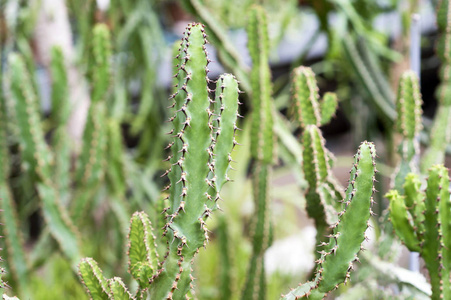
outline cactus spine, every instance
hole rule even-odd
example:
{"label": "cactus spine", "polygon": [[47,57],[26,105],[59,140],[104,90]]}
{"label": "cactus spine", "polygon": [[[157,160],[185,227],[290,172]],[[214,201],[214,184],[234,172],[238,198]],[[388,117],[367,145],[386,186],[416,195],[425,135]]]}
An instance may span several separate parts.
{"label": "cactus spine", "polygon": [[331,291],[338,288],[339,284],[347,282],[350,278],[350,272],[353,270],[355,261],[359,261],[358,254],[362,248],[361,244],[366,238],[365,232],[369,225],[369,218],[373,214],[371,208],[373,199],[375,175],[376,171],[375,164],[375,160],[376,152],[373,144],[368,142],[363,142],[359,148],[355,158],[355,162],[352,168],[348,187],[346,190],[346,195],[342,203],[342,209],[338,214],[338,220],[332,227],[332,232],[329,236],[329,240],[324,246],[324,250],[321,250],[321,257],[316,261],[317,265],[316,273],[314,281],[302,284],[297,288],[281,298],[287,300],[304,298],[315,299],[322,299]]}
{"label": "cactus spine", "polygon": [[437,96],[439,102],[431,131],[429,147],[426,152],[423,158],[421,168],[422,172],[426,172],[433,164],[439,164],[444,162],[446,146],[451,142],[451,128],[449,125],[451,117],[451,70],[451,2],[448,0],[441,0],[437,7],[437,23],[439,30],[442,34],[439,38],[436,48],[437,54],[442,61],[442,65],[440,69],[439,76],[441,80],[441,84],[437,90]]}
{"label": "cactus spine", "polygon": [[248,48],[252,59],[251,84],[253,93],[252,98],[251,149],[251,155],[255,162],[252,181],[255,216],[251,222],[252,253],[245,285],[241,299],[266,299],[266,286],[264,268],[264,253],[271,243],[270,232],[270,222],[269,207],[270,203],[269,192],[269,178],[271,173],[274,149],[272,97],[271,75],[269,65],[269,39],[267,31],[267,17],[265,11],[260,7],[254,6],[250,12],[247,28],[248,38]]}

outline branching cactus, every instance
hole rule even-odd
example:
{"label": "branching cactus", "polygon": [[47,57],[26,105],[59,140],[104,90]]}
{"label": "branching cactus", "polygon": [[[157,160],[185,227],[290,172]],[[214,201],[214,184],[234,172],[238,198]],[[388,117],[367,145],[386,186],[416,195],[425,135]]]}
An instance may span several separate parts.
{"label": "branching cactus", "polygon": [[[229,180],[227,173],[230,167],[231,153],[236,144],[234,135],[237,128],[236,122],[238,114],[238,83],[231,74],[221,75],[217,82],[215,101],[209,97],[208,59],[205,45],[207,41],[203,25],[194,23],[186,28],[177,57],[178,66],[176,76],[177,88],[171,99],[174,101],[172,107],[174,114],[170,119],[173,125],[171,132],[173,139],[169,146],[171,153],[167,160],[171,162],[171,168],[164,174],[169,176],[170,184],[164,189],[169,191],[168,201],[170,206],[164,209],[167,221],[163,228],[163,234],[168,242],[166,255],[160,259],[157,255],[155,241],[148,219],[143,214],[133,215],[129,238],[129,271],[138,282],[139,288],[135,298],[145,299],[149,292],[151,299],[181,299],[193,292],[193,278],[191,265],[200,248],[207,245],[209,239],[206,220],[217,207],[217,202],[220,198],[219,193],[223,184]],[[122,283],[116,280],[107,284],[90,259],[84,259],[80,265],[81,276],[92,296],[92,288],[99,296],[93,299],[129,299]],[[125,298],[112,297],[113,287]],[[90,286],[93,281],[95,285]]]}
{"label": "branching cactus", "polygon": [[419,252],[423,258],[429,272],[432,289],[432,295],[431,299],[451,299],[450,273],[451,271],[451,254],[449,250],[451,246],[451,223],[450,216],[451,212],[450,193],[448,189],[450,182],[447,169],[441,165],[435,165],[429,169],[426,192],[422,192],[420,189],[421,184],[418,175],[411,173],[406,176],[404,187],[404,195],[401,195],[395,190],[390,191],[386,196],[390,202],[390,218],[396,233],[409,250]]}
{"label": "branching cactus", "polygon": [[375,175],[376,171],[375,162],[376,153],[374,145],[368,142],[363,142],[359,148],[352,168],[349,183],[344,200],[342,202],[341,210],[338,214],[338,220],[332,227],[332,233],[328,236],[329,240],[323,244],[324,248],[321,251],[321,257],[316,261],[317,265],[315,277],[314,281],[304,283],[281,298],[287,300],[308,298],[309,299],[323,299],[330,292],[337,288],[342,282],[347,283],[350,279],[350,273],[354,268],[354,264],[359,261],[358,254],[362,249],[362,242],[367,238],[365,234],[366,230],[370,226],[369,219],[373,213],[371,209],[373,201]]}
{"label": "branching cactus", "polygon": [[437,90],[437,97],[439,102],[431,131],[429,148],[427,150],[422,160],[421,168],[422,172],[426,172],[433,164],[439,164],[444,162],[446,146],[451,142],[451,126],[449,126],[449,121],[451,117],[451,54],[450,48],[451,42],[451,19],[450,4],[449,0],[443,0],[439,2],[437,10],[437,24],[441,34],[438,41],[436,49],[438,57],[442,60],[439,75],[441,83]]}
{"label": "branching cactus", "polygon": [[321,126],[329,123],[332,117],[335,113],[338,105],[338,100],[336,94],[330,92],[326,93],[320,101],[319,100],[318,88],[315,75],[311,68],[303,66],[301,66],[293,70],[292,78],[292,93],[294,102],[293,111],[294,117],[303,129],[308,125],[312,125]]}
{"label": "branching cactus", "polygon": [[75,265],[80,258],[77,231],[69,218],[68,213],[61,204],[58,192],[52,180],[52,171],[54,164],[54,156],[49,147],[46,143],[40,119],[40,110],[37,95],[34,93],[31,80],[22,57],[17,54],[11,54],[9,58],[9,64],[11,77],[10,83],[11,100],[16,124],[19,130],[23,162],[25,170],[29,170],[37,183],[37,187],[41,201],[43,215],[52,235],[58,242],[62,250],[72,261]]}
{"label": "branching cactus", "polygon": [[413,71],[406,71],[401,77],[399,82],[398,93],[396,103],[397,116],[396,125],[396,129],[402,138],[398,150],[401,160],[394,174],[394,188],[402,193],[404,179],[409,172],[415,172],[418,168],[415,160],[415,156],[418,156],[420,151],[419,146],[418,135],[422,128],[421,117],[422,113],[421,106],[422,102],[418,80],[418,78]]}
{"label": "branching cactus", "polygon": [[255,207],[255,215],[251,222],[252,253],[242,297],[244,299],[266,299],[266,282],[264,268],[264,253],[271,243],[269,206],[270,204],[269,183],[274,153],[273,115],[271,75],[269,65],[269,40],[267,30],[267,17],[265,11],[260,7],[254,6],[250,12],[247,29],[248,37],[248,48],[252,59],[251,82],[253,94],[252,99],[251,150],[251,156],[255,161],[252,178],[254,207]]}
{"label": "branching cactus", "polygon": [[[308,183],[308,189],[305,196],[306,198],[308,215],[315,220],[315,224],[317,231],[317,244],[321,244],[327,241],[326,234],[330,231],[329,227],[337,221],[336,209],[338,208],[338,201],[344,198],[342,191],[343,189],[331,173],[332,159],[332,155],[325,147],[325,141],[318,126],[322,125],[329,122],[336,109],[338,104],[336,95],[332,93],[326,93],[320,103],[319,100],[318,89],[314,73],[310,68],[301,66],[297,68],[293,71],[292,93],[295,120],[299,123],[303,130],[302,136],[303,154],[303,166],[304,175]],[[317,251],[317,259],[320,255]]]}

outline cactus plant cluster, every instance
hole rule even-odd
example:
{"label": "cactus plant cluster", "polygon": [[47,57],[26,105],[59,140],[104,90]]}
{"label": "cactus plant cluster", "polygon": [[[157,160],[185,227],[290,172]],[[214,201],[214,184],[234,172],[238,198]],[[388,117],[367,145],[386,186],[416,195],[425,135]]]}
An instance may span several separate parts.
{"label": "cactus plant cluster", "polygon": [[292,96],[294,103],[294,115],[295,119],[302,129],[303,163],[302,167],[308,186],[305,196],[306,200],[306,209],[310,218],[314,219],[317,230],[317,245],[327,241],[325,237],[333,224],[337,221],[337,211],[339,202],[344,196],[342,188],[331,172],[332,165],[334,157],[330,151],[325,148],[325,140],[319,127],[329,122],[337,107],[338,103],[337,96],[333,93],[327,93],[323,96],[322,101],[319,101],[318,88],[314,73],[310,68],[301,66],[297,68],[293,71]]}
{"label": "cactus plant cluster", "polygon": [[350,279],[351,273],[359,259],[358,255],[362,249],[362,243],[367,237],[365,232],[370,225],[369,218],[373,213],[371,209],[373,202],[373,195],[375,191],[374,185],[376,169],[375,164],[376,153],[374,145],[368,142],[363,142],[355,156],[355,160],[352,169],[345,197],[341,202],[341,210],[338,214],[338,220],[332,226],[332,233],[328,235],[329,240],[319,246],[325,247],[320,252],[321,256],[316,261],[316,270],[314,280],[300,285],[281,298],[282,299],[300,299],[304,298],[313,299],[323,299],[328,293],[337,288],[342,282],[347,283]]}
{"label": "cactus plant cluster", "polygon": [[[171,97],[174,115],[169,119],[173,126],[170,133],[173,139],[168,147],[171,153],[167,159],[172,166],[165,172],[171,183],[165,188],[169,194],[167,198],[169,206],[164,209],[166,221],[162,234],[168,245],[164,257],[159,257],[157,253],[154,234],[148,218],[144,213],[135,213],[132,219],[129,236],[129,271],[138,282],[139,288],[135,297],[139,299],[146,298],[149,292],[151,299],[180,299],[193,292],[193,283],[194,279],[191,266],[194,258],[201,248],[207,245],[209,238],[206,222],[211,213],[218,208],[219,193],[224,183],[229,181],[228,172],[231,160],[231,152],[237,143],[234,136],[238,128],[236,122],[238,114],[238,81],[230,74],[221,75],[216,83],[216,98],[210,98],[208,85],[211,80],[207,77],[209,60],[205,46],[207,42],[204,27],[200,24],[194,23],[187,26],[177,57],[176,91]],[[92,259],[84,259],[80,265],[80,272],[86,287],[91,295],[101,293],[100,299],[118,299],[116,293],[132,298],[120,280],[114,277],[107,282],[100,273],[100,269]]]}
{"label": "cactus plant cluster", "polygon": [[451,238],[449,235],[451,223],[449,219],[450,211],[450,194],[448,188],[450,184],[448,169],[441,165],[433,165],[428,172],[427,186],[424,192],[421,188],[421,182],[417,174],[410,173],[406,176],[404,186],[404,193],[400,194],[397,190],[391,190],[386,196],[390,201],[390,218],[397,235],[410,251],[419,252],[423,258],[429,273],[430,280],[432,288],[432,295],[431,299],[449,299],[451,290],[450,283],[450,273],[449,250]]}
{"label": "cactus plant cluster", "polygon": [[[315,267],[308,281],[282,295],[281,299],[324,299],[351,280],[351,274],[362,257],[361,253],[373,213],[376,169],[376,151],[373,143],[364,141],[357,150],[346,191],[332,173],[335,158],[328,149],[320,127],[330,122],[338,107],[338,95],[329,92],[320,97],[317,81],[311,67],[294,67],[291,76],[293,130],[300,128],[301,136],[297,141],[284,124],[285,118],[275,108],[284,101],[273,88],[269,63],[270,45],[267,16],[263,7],[255,6],[250,10],[247,28],[248,47],[252,65],[247,74],[221,26],[217,24],[201,0],[183,0],[184,5],[197,16],[213,26],[207,30],[201,23],[189,23],[180,43],[175,47],[174,84],[170,101],[168,158],[156,167],[150,159],[140,166],[136,158],[147,160],[146,147],[157,129],[144,127],[159,120],[150,120],[150,110],[154,114],[153,84],[142,83],[139,107],[130,120],[121,110],[126,102],[128,83],[120,82],[127,63],[112,72],[113,68],[130,58],[112,52],[110,30],[118,34],[119,45],[127,45],[126,33],[101,23],[87,35],[93,20],[84,20],[82,49],[88,53],[87,77],[91,102],[81,143],[75,146],[66,133],[73,104],[69,97],[69,79],[63,50],[54,47],[49,72],[52,81],[50,118],[42,120],[38,86],[33,76],[34,66],[21,45],[23,56],[14,52],[8,55],[4,97],[0,93],[0,217],[5,237],[8,268],[23,298],[32,298],[30,273],[39,266],[39,262],[59,250],[75,270],[91,299],[196,299],[195,279],[197,275],[194,265],[200,251],[213,241],[220,250],[221,278],[217,289],[227,296],[233,294],[230,247],[227,218],[220,218],[216,228],[207,223],[214,212],[220,209],[221,189],[230,179],[232,152],[237,144],[240,84],[232,74],[222,74],[214,82],[209,76],[206,32],[211,32],[220,60],[226,68],[234,69],[250,102],[250,118],[246,118],[244,134],[250,134],[250,164],[242,177],[250,176],[254,211],[249,226],[250,246],[248,251],[249,261],[243,276],[235,281],[242,284],[241,299],[267,299],[269,290],[265,270],[265,252],[272,244],[275,231],[271,219],[270,180],[276,160],[285,156],[276,152],[277,134],[281,137],[281,148],[299,163],[292,167],[301,173],[306,185],[303,191],[308,216],[313,219],[316,229]],[[441,72],[440,103],[430,140],[430,146],[422,162],[422,170],[429,168],[426,184],[418,174],[421,122],[421,98],[418,77],[411,71],[404,73],[400,80],[396,105],[389,101],[391,90],[380,91],[385,85],[382,81],[372,82],[373,73],[365,69],[368,52],[355,48],[351,36],[344,39],[345,51],[356,54],[355,65],[387,127],[394,119],[400,142],[398,149],[400,161],[392,176],[393,190],[388,193],[390,223],[381,224],[382,231],[393,231],[409,250],[421,253],[429,273],[433,299],[451,299],[451,261],[449,251],[451,247],[451,211],[448,168],[434,164],[443,161],[446,146],[450,141],[448,121],[451,111],[448,94],[450,18],[449,1],[443,0],[438,5],[438,26],[442,34],[437,47],[439,56],[444,62]],[[105,264],[109,260],[88,253],[91,244],[86,242],[82,226],[90,207],[96,207],[95,215],[103,215],[106,205],[118,216],[111,224],[107,221],[102,226],[116,226],[115,238],[119,243],[127,241],[128,277],[109,276],[118,269]],[[44,248],[27,255],[22,237],[23,225],[19,223],[21,211],[17,207],[17,186],[12,177],[18,171],[39,202],[39,211],[45,221],[37,245]],[[136,192],[130,182],[141,176],[146,183],[160,165],[167,168],[161,178],[150,184],[158,187],[158,180],[167,183],[162,192]],[[123,138],[129,124],[132,135],[142,133],[136,155],[124,151]],[[151,35],[149,26],[138,33],[146,68],[153,64],[147,42]],[[121,201],[143,197],[148,203],[131,217],[127,235],[118,228],[126,228],[133,201]],[[134,26],[143,20],[151,24],[152,20],[128,11],[124,15],[131,21],[122,29],[135,32]],[[153,69],[144,71],[146,80],[156,76]],[[125,258],[120,249],[110,256]],[[145,12],[153,11],[143,2],[139,2]],[[290,140],[296,151],[292,151],[285,140]],[[0,279],[0,293],[7,284]],[[339,2],[336,6],[353,8]],[[393,242],[394,234],[385,241]],[[0,276],[6,271],[0,267]]]}

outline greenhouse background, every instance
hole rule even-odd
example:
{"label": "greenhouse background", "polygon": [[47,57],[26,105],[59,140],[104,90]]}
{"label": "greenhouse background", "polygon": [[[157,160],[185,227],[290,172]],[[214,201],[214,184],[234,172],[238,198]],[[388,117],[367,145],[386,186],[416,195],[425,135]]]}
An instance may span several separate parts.
{"label": "greenhouse background", "polygon": [[4,299],[418,299],[451,299],[451,209],[449,177],[451,130],[451,3],[447,0],[226,0],[0,0],[0,248],[1,293]]}

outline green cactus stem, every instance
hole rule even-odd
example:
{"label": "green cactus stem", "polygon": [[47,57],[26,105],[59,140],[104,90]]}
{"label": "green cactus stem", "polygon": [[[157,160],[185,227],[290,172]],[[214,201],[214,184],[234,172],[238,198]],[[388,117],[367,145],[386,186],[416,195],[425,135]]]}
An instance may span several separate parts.
{"label": "green cactus stem", "polygon": [[91,101],[94,103],[105,101],[111,85],[111,59],[112,55],[111,50],[111,40],[109,30],[106,24],[96,24],[93,30],[93,39],[92,54],[93,62],[91,66],[90,74],[92,79],[92,84]]}
{"label": "green cactus stem", "polygon": [[79,275],[83,284],[88,292],[91,299],[96,300],[107,300],[109,299],[108,295],[110,290],[108,284],[108,280],[104,276],[102,271],[99,267],[96,261],[91,258],[85,258],[80,261],[79,267]]}
{"label": "green cactus stem", "polygon": [[248,38],[248,47],[252,61],[251,79],[252,95],[251,151],[251,155],[255,160],[253,175],[253,196],[255,211],[255,215],[251,222],[252,253],[246,280],[243,291],[242,299],[266,299],[266,283],[264,269],[264,253],[271,243],[270,230],[270,202],[269,183],[274,153],[274,130],[271,76],[269,65],[269,39],[267,29],[267,17],[264,9],[258,6],[253,6],[250,12],[247,28]]}
{"label": "green cactus stem", "polygon": [[389,207],[390,211],[390,219],[396,233],[401,240],[406,246],[410,251],[416,252],[420,251],[420,244],[413,227],[413,220],[409,214],[406,206],[404,197],[400,195],[397,190],[393,190],[384,196],[389,199],[390,203]]}
{"label": "green cactus stem", "polygon": [[265,299],[266,295],[264,273],[264,253],[271,243],[270,232],[269,206],[270,202],[269,193],[269,178],[271,170],[271,167],[263,162],[257,161],[253,173],[253,195],[255,206],[255,214],[256,216],[253,220],[251,229],[252,245],[252,254],[245,285],[243,292],[242,299]]}
{"label": "green cactus stem", "polygon": [[11,54],[9,57],[9,62],[11,81],[10,87],[15,117],[20,134],[21,152],[25,164],[24,168],[30,172],[37,183],[37,189],[41,202],[43,215],[52,235],[58,242],[61,249],[71,260],[75,266],[80,260],[78,238],[77,231],[69,217],[67,212],[61,204],[59,195],[52,180],[53,155],[45,141],[40,119],[40,110],[37,97],[33,90],[31,81],[22,58],[17,54]]}
{"label": "green cactus stem", "polygon": [[273,159],[273,146],[274,140],[273,129],[272,96],[272,92],[271,75],[269,65],[269,41],[267,29],[267,19],[265,11],[260,7],[254,6],[250,12],[247,28],[248,38],[248,47],[253,64],[251,72],[252,100],[252,116],[251,139],[251,151],[252,157],[266,163],[271,163]]}
{"label": "green cactus stem", "polygon": [[416,162],[414,158],[419,155],[419,150],[418,135],[422,128],[421,118],[422,112],[421,107],[422,103],[419,85],[418,78],[413,71],[406,71],[401,77],[399,83],[396,104],[397,117],[396,122],[396,128],[402,139],[398,149],[401,160],[395,172],[394,182],[394,186],[401,194],[403,191],[403,186],[406,175],[417,170]]}
{"label": "green cactus stem", "polygon": [[439,74],[441,81],[436,94],[439,102],[431,131],[429,146],[422,160],[421,168],[422,172],[426,172],[432,165],[443,163],[445,158],[445,152],[446,146],[451,142],[451,128],[448,123],[451,117],[451,72],[451,53],[450,49],[451,41],[451,17],[449,0],[443,0],[439,2],[437,9],[437,25],[441,34],[438,40],[436,47],[437,55],[441,59],[442,63]]}
{"label": "green cactus stem", "polygon": [[363,142],[355,156],[355,161],[351,171],[350,179],[345,198],[342,204],[342,211],[338,213],[339,218],[336,224],[333,225],[333,232],[329,235],[329,240],[321,254],[321,258],[316,261],[317,265],[315,280],[301,285],[286,295],[281,299],[300,299],[304,298],[315,299],[322,299],[331,291],[337,288],[342,283],[348,282],[350,278],[350,273],[354,268],[355,261],[359,261],[358,254],[362,248],[362,243],[366,238],[365,232],[369,225],[369,218],[373,214],[371,208],[373,200],[375,175],[376,172],[375,163],[376,152],[373,144],[368,142]]}
{"label": "green cactus stem", "polygon": [[390,217],[396,233],[409,249],[420,252],[424,260],[429,273],[429,277],[431,282],[432,294],[431,299],[450,299],[451,295],[450,277],[451,273],[451,268],[450,253],[447,249],[451,246],[450,238],[451,230],[451,223],[450,216],[451,212],[450,193],[448,189],[450,182],[448,171],[443,165],[433,165],[428,172],[427,186],[424,194],[420,189],[421,183],[417,174],[409,173],[406,178],[404,186],[405,196],[401,196],[395,191],[390,191],[387,196],[390,201],[391,214]]}
{"label": "green cactus stem", "polygon": [[[11,190],[9,186],[10,166],[10,160],[7,128],[8,124],[6,104],[2,94],[0,94],[0,210],[0,218],[3,231],[2,235],[4,236],[5,240],[7,256],[7,263],[15,281],[18,282],[19,287],[23,295],[29,296],[28,286],[29,288],[29,271],[28,260],[25,251],[23,237],[19,225],[19,221],[15,204]],[[0,288],[6,284],[0,279]]]}
{"label": "green cactus stem", "polygon": [[[209,98],[207,85],[209,81],[207,76],[209,60],[206,51],[206,34],[202,25],[193,23],[187,26],[177,58],[178,66],[176,77],[177,92],[171,97],[174,101],[173,108],[175,113],[171,120],[173,127],[172,133],[174,140],[170,145],[172,154],[169,158],[171,166],[167,173],[170,180],[169,191],[169,202],[170,206],[167,210],[167,222],[164,228],[164,234],[168,236],[169,242],[167,254],[161,263],[161,272],[150,285],[150,294],[152,299],[178,299],[186,295],[192,287],[191,263],[199,248],[207,245],[209,238],[205,222],[211,213],[219,197],[211,195],[211,189],[218,189],[223,182],[228,181],[226,176],[231,152],[236,143],[233,138],[236,124],[237,108],[233,102],[238,102],[238,87],[232,75],[225,75],[219,79],[216,91],[219,102],[212,111],[213,100]],[[215,144],[220,144],[230,148],[218,149]],[[230,114],[227,118],[224,114]]]}
{"label": "green cactus stem", "polygon": [[138,282],[140,289],[144,289],[148,288],[149,280],[158,269],[159,257],[157,251],[157,247],[155,243],[155,237],[153,233],[153,229],[150,221],[147,215],[143,212],[135,212],[131,219],[130,228],[128,237],[129,243],[128,247],[129,267],[129,271],[133,278]]}
{"label": "green cactus stem", "polygon": [[110,291],[109,295],[109,299],[112,300],[130,300],[134,299],[126,287],[121,278],[117,277],[115,277],[109,280],[108,281],[108,286]]}
{"label": "green cactus stem", "polygon": [[[305,177],[308,183],[308,189],[306,193],[307,211],[308,215],[315,220],[315,225],[317,229],[317,245],[322,245],[327,241],[327,235],[330,230],[330,226],[337,221],[336,210],[338,208],[339,200],[343,199],[342,188],[333,177],[331,172],[332,162],[332,155],[325,147],[325,141],[318,127],[319,126],[329,122],[337,107],[337,98],[335,94],[331,93],[326,93],[320,103],[319,99],[318,90],[315,75],[311,69],[307,67],[301,66],[293,70],[292,78],[292,92],[294,116],[295,120],[303,129],[302,137],[303,153],[302,166]],[[315,256],[320,257],[318,250]],[[322,250],[322,246],[320,246],[319,252]]]}
{"label": "green cactus stem", "polygon": [[68,205],[71,179],[70,173],[71,163],[71,141],[67,132],[66,126],[70,115],[70,102],[68,90],[68,81],[64,58],[61,47],[56,46],[52,48],[51,57],[50,73],[52,81],[52,95],[51,93],[52,109],[51,118],[55,126],[55,130],[52,142],[54,153],[59,153],[55,157],[55,165],[53,177],[56,187],[59,191],[61,196],[61,201],[64,205]]}

